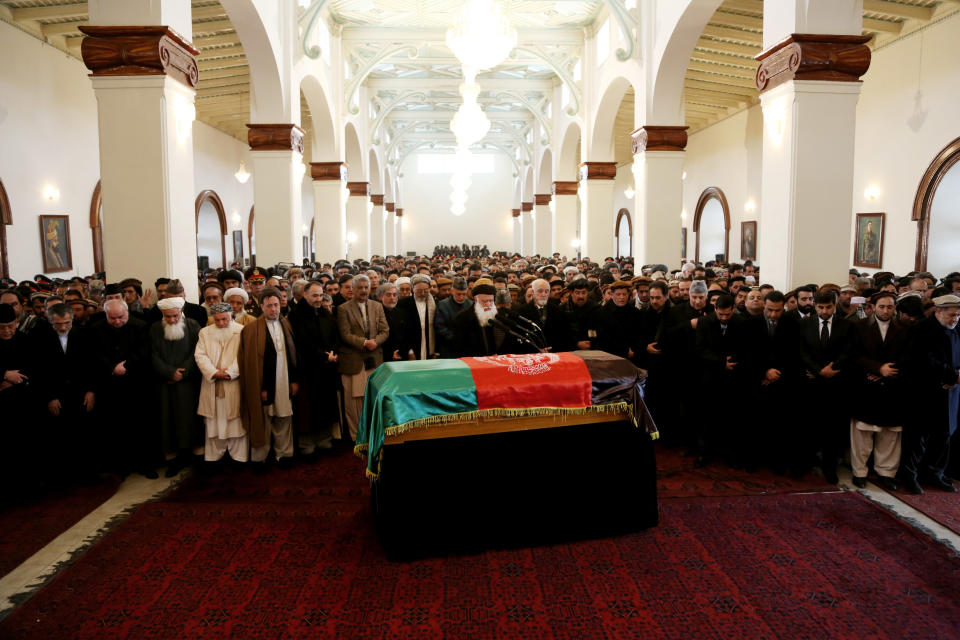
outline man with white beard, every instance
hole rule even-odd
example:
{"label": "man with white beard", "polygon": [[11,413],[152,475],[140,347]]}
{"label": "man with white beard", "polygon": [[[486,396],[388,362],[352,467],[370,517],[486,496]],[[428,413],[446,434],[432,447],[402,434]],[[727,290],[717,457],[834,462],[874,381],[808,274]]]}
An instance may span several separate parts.
{"label": "man with white beard", "polygon": [[461,312],[454,318],[452,325],[454,338],[453,349],[455,357],[473,357],[494,355],[500,353],[510,353],[509,345],[514,342],[500,327],[495,326],[495,319],[497,312],[495,301],[496,288],[489,284],[478,284],[473,287],[474,304]]}
{"label": "man with white beard", "polygon": [[232,306],[232,320],[242,327],[254,322],[258,319],[248,313],[245,308],[249,300],[249,295],[243,288],[235,287],[226,290],[223,296],[223,300]]}
{"label": "man with white beard", "polygon": [[195,360],[202,376],[197,413],[205,418],[205,434],[204,459],[209,462],[217,462],[228,452],[231,460],[245,463],[248,459],[248,438],[240,416],[241,393],[239,375],[238,355],[242,326],[232,320],[232,307],[228,302],[214,303],[210,308],[213,324],[200,330],[195,353]]}
{"label": "man with white beard", "polygon": [[152,365],[158,384],[159,414],[163,451],[169,463],[165,477],[172,477],[190,463],[193,455],[200,455],[203,451],[203,432],[196,413],[199,393],[200,378],[194,355],[199,335],[200,327],[196,321],[184,317],[182,311],[185,301],[183,297],[171,297],[158,301],[157,305],[162,315],[162,320],[150,326],[150,336]]}

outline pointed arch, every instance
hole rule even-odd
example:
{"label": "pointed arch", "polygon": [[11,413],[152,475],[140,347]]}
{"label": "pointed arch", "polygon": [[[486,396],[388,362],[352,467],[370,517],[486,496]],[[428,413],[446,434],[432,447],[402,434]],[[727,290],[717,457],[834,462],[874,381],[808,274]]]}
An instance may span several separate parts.
{"label": "pointed arch", "polygon": [[249,213],[248,222],[247,235],[248,249],[250,257],[250,266],[252,267],[256,266],[256,262],[253,242],[255,211],[255,205],[252,205]]}
{"label": "pointed arch", "polygon": [[214,190],[207,189],[200,192],[195,201],[195,236],[199,230],[199,215],[201,207],[204,203],[209,202],[215,209],[218,219],[220,231],[220,239],[222,263],[224,269],[229,264],[226,259],[225,237],[226,237],[228,228],[224,206],[218,194]]}
{"label": "pointed arch", "polygon": [[618,112],[628,90],[632,87],[636,96],[636,89],[626,77],[618,76],[611,80],[603,93],[592,124],[591,145],[589,149],[589,160],[594,161],[610,161],[615,159],[615,150],[614,127]]}
{"label": "pointed arch", "polygon": [[940,183],[949,170],[960,161],[960,138],[956,138],[940,151],[928,167],[921,180],[916,193],[912,211],[912,220],[917,221],[917,244],[915,258],[915,269],[919,271],[926,271],[929,246],[930,213],[935,193]]}
{"label": "pointed arch", "polygon": [[344,126],[344,146],[345,160],[348,166],[348,179],[352,182],[364,182],[366,176],[364,159],[359,139],[358,133],[353,123],[347,122]]}
{"label": "pointed arch", "polygon": [[[615,232],[615,236],[617,243],[617,257],[632,257],[632,246],[633,236],[632,219],[629,210],[625,208],[621,208],[618,213],[616,221]],[[628,231],[626,252],[624,252],[624,247],[620,247],[621,225],[625,223]]]}
{"label": "pointed arch", "polygon": [[12,224],[12,211],[7,193],[1,179],[0,182],[0,277],[10,277],[8,257],[8,253],[6,233],[6,226]]}
{"label": "pointed arch", "polygon": [[91,197],[89,216],[89,223],[91,231],[93,249],[94,269],[94,273],[101,273],[105,271],[103,249],[102,222],[102,180],[98,180]]}
{"label": "pointed arch", "polygon": [[695,246],[695,261],[700,262],[700,226],[701,218],[705,205],[712,199],[718,200],[722,208],[724,219],[725,236],[724,247],[724,255],[726,260],[729,261],[729,239],[731,223],[729,206],[724,192],[718,187],[712,186],[705,189],[701,194],[698,200],[693,221],[693,231],[696,235]]}
{"label": "pointed arch", "polygon": [[539,172],[536,192],[543,194],[551,193],[552,185],[552,172],[553,168],[552,161],[552,151],[548,148],[542,152],[539,167]]}
{"label": "pointed arch", "polygon": [[581,140],[581,131],[580,126],[573,121],[567,128],[563,136],[558,157],[554,159],[556,163],[556,168],[554,181],[560,180],[573,181],[577,181],[578,170],[580,159],[578,152]]}

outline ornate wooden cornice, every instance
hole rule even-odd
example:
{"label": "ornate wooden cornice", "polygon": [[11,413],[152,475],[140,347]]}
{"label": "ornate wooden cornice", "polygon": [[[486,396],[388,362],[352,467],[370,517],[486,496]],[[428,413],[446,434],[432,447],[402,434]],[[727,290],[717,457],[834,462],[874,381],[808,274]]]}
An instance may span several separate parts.
{"label": "ornate wooden cornice", "polygon": [[511,211],[512,217],[517,218],[521,216],[521,209],[512,209]]}
{"label": "ornate wooden cornice", "polygon": [[762,92],[791,80],[808,80],[850,82],[859,82],[870,66],[871,52],[866,43],[871,40],[872,36],[812,34],[792,34],[754,58],[760,62],[756,75],[756,86]]}
{"label": "ornate wooden cornice", "polygon": [[616,162],[584,162],[579,165],[579,180],[615,180],[616,176]]}
{"label": "ornate wooden cornice", "polygon": [[532,202],[522,202],[521,204],[521,208],[523,212],[529,212],[533,211],[534,203]]}
{"label": "ornate wooden cornice", "polygon": [[384,206],[384,194],[371,194],[370,199],[374,206]]}
{"label": "ornate wooden cornice", "polygon": [[572,181],[556,181],[552,183],[552,195],[556,196],[569,195],[577,195],[578,187],[578,182]]}
{"label": "ornate wooden cornice", "polygon": [[304,147],[303,142],[304,130],[294,124],[257,124],[247,124],[248,130],[248,140],[251,151],[296,151],[302,154]]}
{"label": "ornate wooden cornice", "polygon": [[97,26],[85,25],[77,28],[86,35],[81,44],[81,57],[93,76],[167,75],[194,89],[200,79],[196,58],[200,52],[185,37],[166,26]]}
{"label": "ornate wooden cornice", "polygon": [[369,196],[369,182],[348,182],[347,186],[350,196]]}
{"label": "ornate wooden cornice", "polygon": [[342,181],[346,181],[348,176],[348,165],[344,162],[311,162],[310,165],[311,178],[316,181],[337,180]]}
{"label": "ornate wooden cornice", "polygon": [[384,204],[386,211],[393,213],[395,210],[395,203],[391,202],[388,202]]}
{"label": "ornate wooden cornice", "polygon": [[544,206],[550,204],[552,198],[552,194],[546,193],[548,194],[535,194],[534,197],[535,205],[540,206]]}
{"label": "ornate wooden cornice", "polygon": [[687,141],[687,126],[667,126],[645,125],[632,132],[632,151],[634,155],[647,151],[684,151]]}
{"label": "ornate wooden cornice", "polygon": [[402,208],[398,208],[395,210],[395,214],[398,218],[403,216],[403,210]]}

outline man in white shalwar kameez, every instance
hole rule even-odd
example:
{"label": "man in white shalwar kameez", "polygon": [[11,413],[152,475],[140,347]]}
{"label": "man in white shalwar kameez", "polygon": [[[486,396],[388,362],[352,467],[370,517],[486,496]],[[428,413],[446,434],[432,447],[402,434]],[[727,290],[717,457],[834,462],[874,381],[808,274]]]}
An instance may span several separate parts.
{"label": "man in white shalwar kameez", "polygon": [[232,309],[230,304],[221,302],[211,306],[211,316],[214,323],[203,328],[200,332],[195,354],[195,358],[202,375],[198,414],[205,417],[205,438],[204,459],[209,462],[219,461],[226,452],[235,462],[246,462],[248,458],[249,442],[240,414],[241,392],[237,357],[240,346],[240,336],[243,327],[232,320]]}

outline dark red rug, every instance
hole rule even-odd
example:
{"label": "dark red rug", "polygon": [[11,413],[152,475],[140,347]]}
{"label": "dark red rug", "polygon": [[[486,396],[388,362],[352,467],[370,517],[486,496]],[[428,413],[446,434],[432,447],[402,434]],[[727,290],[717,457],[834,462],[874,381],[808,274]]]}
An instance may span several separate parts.
{"label": "dark red rug", "polygon": [[37,498],[26,500],[22,503],[0,507],[0,576],[5,575],[68,529],[112,496],[119,485],[119,478],[112,478],[93,485],[56,490],[52,490]]}
{"label": "dark red rug", "polygon": [[741,469],[735,469],[719,461],[715,461],[700,469],[695,468],[693,456],[683,455],[679,449],[658,446],[656,453],[657,463],[658,494],[660,498],[687,497],[701,496],[711,497],[839,491],[838,486],[827,483],[821,476],[810,473],[797,479],[762,468],[751,473]]}
{"label": "dark red rug", "polygon": [[410,638],[533,639],[574,638],[950,638],[960,629],[960,558],[853,492],[707,498],[676,498],[663,501],[661,526],[644,532],[607,539],[399,563],[386,561],[372,529],[367,490],[358,459],[343,455],[286,472],[193,479],[163,501],[145,504],[0,623],[2,638]]}
{"label": "dark red rug", "polygon": [[903,491],[891,492],[894,496],[955,533],[960,534],[960,493],[949,493],[925,487],[925,493],[921,495],[914,495]]}

